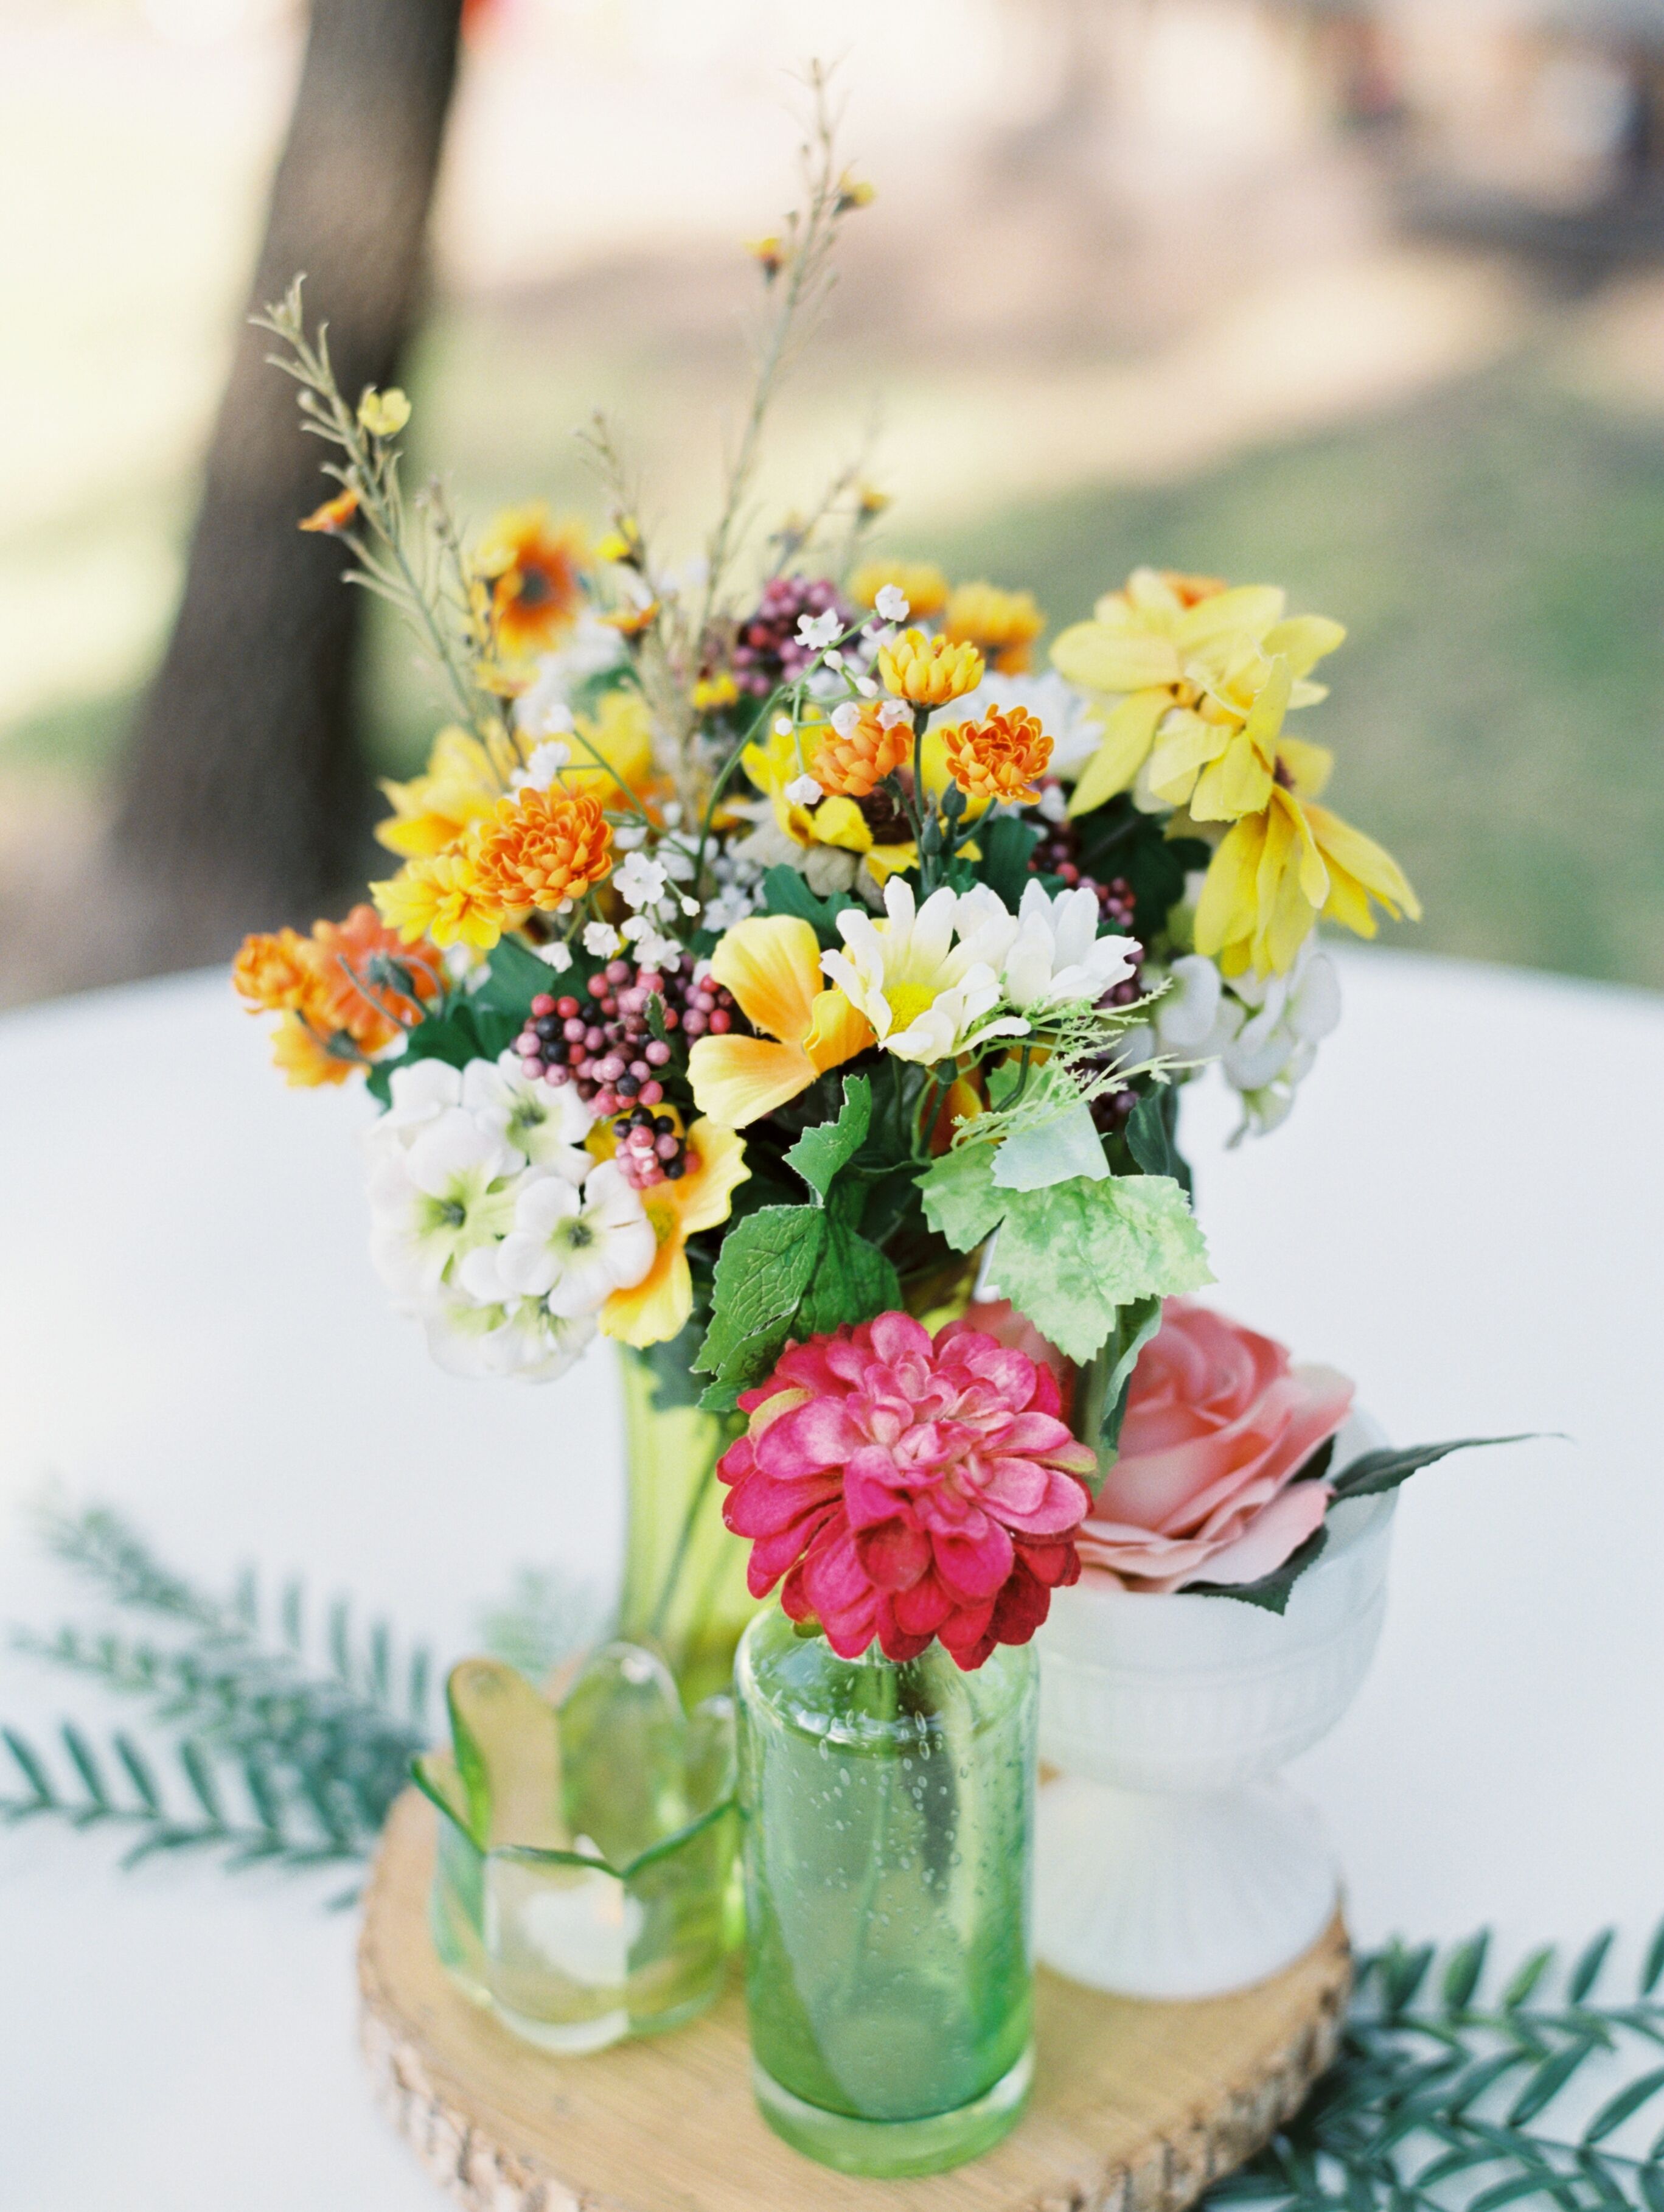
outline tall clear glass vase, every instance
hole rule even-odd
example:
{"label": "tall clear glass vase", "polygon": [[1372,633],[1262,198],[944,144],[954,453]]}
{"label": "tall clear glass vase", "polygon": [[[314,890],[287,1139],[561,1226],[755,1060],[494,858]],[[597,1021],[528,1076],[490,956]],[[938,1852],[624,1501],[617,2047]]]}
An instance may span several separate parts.
{"label": "tall clear glass vase", "polygon": [[617,1635],[657,1649],[669,1664],[689,1708],[729,1687],[734,1651],[744,1628],[758,1610],[746,1587],[747,1547],[726,1532],[720,1516],[724,1491],[715,1474],[715,1462],[744,1426],[744,1415],[721,1416],[701,1412],[696,1402],[703,1379],[689,1370],[699,1334],[693,1332],[644,1352],[620,1346],[624,1402],[628,1486],[626,1555]]}
{"label": "tall clear glass vase", "polygon": [[807,2155],[850,2173],[896,2178],[943,2171],[986,2151],[1015,2124],[1034,2069],[1029,1916],[1038,1676],[1031,1648],[999,1647],[982,1668],[964,1674],[938,1646],[900,1666],[871,1651],[848,1662],[771,1607],[745,1632],[736,1669],[747,1919],[747,1983],[756,2095],[770,2127]]}

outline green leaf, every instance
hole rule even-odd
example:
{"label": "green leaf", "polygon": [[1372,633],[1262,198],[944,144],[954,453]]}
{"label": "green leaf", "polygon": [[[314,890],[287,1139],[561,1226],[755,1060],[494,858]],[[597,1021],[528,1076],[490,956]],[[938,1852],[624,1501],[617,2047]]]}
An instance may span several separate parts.
{"label": "green leaf", "polygon": [[179,1747],[179,1761],[191,1790],[210,1821],[216,1826],[223,1826],[223,1814],[209,1761],[199,1746],[188,1737]]}
{"label": "green leaf", "polygon": [[1462,1439],[1437,1443],[1376,1450],[1361,1455],[1345,1468],[1334,1482],[1336,1500],[1380,1493],[1395,1489],[1412,1474],[1457,1451],[1534,1440],[1533,1433],[1504,1437]]}
{"label": "green leaf", "polygon": [[1458,1947],[1447,1965],[1442,1984],[1442,1999],[1447,2013],[1464,2011],[1472,1998],[1482,1976],[1489,1943],[1489,1931],[1481,1931]]}
{"label": "green leaf", "polygon": [[1617,2093],[1602,2106],[1586,2126],[1581,2140],[1583,2146],[1591,2148],[1603,2141],[1664,2089],[1664,2066],[1647,2073]]}
{"label": "green leaf", "polygon": [[473,1010],[513,1017],[518,1030],[528,1015],[532,998],[557,988],[558,980],[548,964],[516,939],[504,936],[493,949],[489,957],[487,979],[470,996],[467,1003]]}
{"label": "green leaf", "polygon": [[1597,2046],[1593,2039],[1568,2045],[1543,2063],[1508,2112],[1505,2123],[1509,2129],[1517,2129],[1538,2115],[1565,2087]]}
{"label": "green leaf", "polygon": [[1095,1182],[1106,1179],[1110,1173],[1101,1134],[1092,1119],[1090,1105],[1078,1097],[1048,1119],[1020,1126],[999,1146],[992,1174],[996,1188],[1011,1191],[1033,1191],[1080,1177]]}
{"label": "green leaf", "polygon": [[1116,1356],[1107,1381],[1105,1410],[1100,1426],[1098,1443],[1102,1453],[1116,1450],[1132,1381],[1140,1352],[1161,1326],[1163,1305],[1159,1296],[1133,1301],[1119,1310],[1116,1328],[1102,1352],[1114,1349]]}
{"label": "green leaf", "polygon": [[1664,2166],[1661,2166],[1655,2159],[1639,2167],[1637,2179],[1649,2212],[1664,2212]]}
{"label": "green leaf", "polygon": [[1467,2212],[1500,2212],[1500,2208],[1525,2197],[1543,2193],[1543,2181],[1540,2174],[1533,2171],[1509,2178],[1491,2186],[1473,2198],[1467,2208]]}
{"label": "green leaf", "polygon": [[1295,1583],[1315,1563],[1327,1545],[1327,1528],[1321,1526],[1279,1565],[1269,1574],[1252,1583],[1236,1585],[1201,1582],[1186,1583],[1184,1595],[1234,1599],[1281,1615],[1284,1613]]}
{"label": "green leaf", "polygon": [[1042,834],[1036,826],[1019,817],[1000,817],[976,827],[975,840],[982,858],[975,865],[976,878],[993,890],[1012,913],[1016,913],[1030,876],[1030,861]]}
{"label": "green leaf", "polygon": [[161,1811],[161,1797],[149,1768],[137,1747],[124,1733],[118,1733],[112,1738],[115,1753],[143,1806],[149,1814],[159,1816]]}
{"label": "green leaf", "polygon": [[1640,1993],[1644,1997],[1652,1994],[1664,1972],[1664,1923],[1661,1923],[1655,1933],[1643,1960],[1639,1986]]}
{"label": "green leaf", "polygon": [[1180,1180],[1178,1155],[1172,1141],[1163,1103],[1168,1086],[1160,1086],[1140,1097],[1127,1121],[1125,1132],[1127,1145],[1138,1166],[1148,1175]]}
{"label": "green leaf", "polygon": [[952,1149],[933,1162],[917,1183],[927,1223],[956,1250],[969,1253],[986,1240],[1003,1218],[1011,1198],[993,1186],[992,1176],[996,1148],[987,1143],[970,1143]]}
{"label": "green leaf", "polygon": [[738,1222],[722,1241],[715,1272],[711,1322],[693,1364],[697,1371],[714,1375],[725,1388],[738,1392],[764,1376],[806,1293],[825,1245],[828,1220],[820,1206],[768,1207]]}
{"label": "green leaf", "polygon": [[36,1798],[45,1806],[57,1802],[57,1795],[44,1764],[25,1739],[8,1726],[0,1731],[14,1760],[29,1784]]}
{"label": "green leaf", "polygon": [[1554,1946],[1545,1946],[1529,1956],[1512,1978],[1503,1992],[1500,2002],[1502,2009],[1508,2013],[1516,2010],[1526,2003],[1553,1963],[1555,1954]]}
{"label": "green leaf", "polygon": [[392,1073],[402,1064],[433,1057],[460,1068],[477,1058],[495,1060],[509,1047],[523,1024],[521,1016],[477,1006],[472,1000],[457,1000],[445,1017],[425,1019],[409,1036],[404,1054],[372,1069],[367,1079],[372,1093],[385,1104],[389,1101]]}
{"label": "green leaf", "polygon": [[1575,2005],[1582,2002],[1594,1987],[1615,1939],[1616,1930],[1609,1928],[1596,1936],[1588,1947],[1576,1965],[1569,1979],[1567,1993],[1570,2002]]}
{"label": "green leaf", "polygon": [[811,891],[803,876],[790,866],[783,864],[769,868],[763,879],[764,911],[774,915],[793,915],[811,922],[825,949],[837,949],[842,941],[835,925],[835,916],[842,911],[859,908],[860,902],[845,893],[835,893],[823,901]]}
{"label": "green leaf", "polygon": [[108,1810],[109,1803],[106,1785],[90,1747],[79,1729],[73,1723],[64,1723],[60,1730],[61,1739],[92,1803],[100,1810]]}
{"label": "green leaf", "polygon": [[1081,1362],[1090,1358],[1116,1328],[1120,1309],[1138,1300],[1193,1291],[1212,1280],[1202,1235],[1177,1183],[1163,1177],[1116,1176],[1100,1182],[1078,1178],[1036,1191],[1010,1193],[993,1264],[1001,1290],[1067,1357]]}
{"label": "green leaf", "polygon": [[871,1085],[864,1074],[844,1077],[842,1103],[836,1117],[807,1129],[785,1155],[786,1164],[793,1169],[824,1202],[835,1176],[854,1157],[865,1139],[871,1117]]}

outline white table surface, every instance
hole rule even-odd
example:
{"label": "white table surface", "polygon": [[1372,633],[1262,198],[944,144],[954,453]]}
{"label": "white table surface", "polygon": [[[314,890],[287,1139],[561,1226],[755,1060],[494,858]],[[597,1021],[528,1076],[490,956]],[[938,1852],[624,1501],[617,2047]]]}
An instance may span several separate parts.
{"label": "white table surface", "polygon": [[[1411,955],[1343,954],[1346,1014],[1283,1131],[1228,1153],[1229,1108],[1210,1083],[1187,1102],[1187,1136],[1224,1308],[1347,1371],[1397,1439],[1561,1429],[1575,1438],[1476,1455],[1418,1475],[1403,1495],[1387,1631],[1373,1674],[1347,1720],[1293,1771],[1339,1844],[1357,1935],[1455,1936],[1488,1920],[1504,1945],[1618,1923],[1632,1942],[1664,1911],[1664,1492],[1652,1405],[1664,1372],[1664,1000]],[[606,1580],[620,1540],[620,1449],[604,1352],[549,1389],[453,1381],[428,1365],[417,1333],[390,1314],[366,1258],[356,1096],[289,1093],[265,1065],[263,1036],[215,973],[89,996],[5,1017],[0,1032],[0,1622],[55,1626],[75,1597],[29,1535],[25,1510],[47,1477],[130,1511],[173,1561],[222,1585],[246,1560],[385,1612],[450,1658],[472,1642],[474,1614],[526,1563]],[[441,2201],[369,2105],[354,2046],[351,1917],[319,1910],[337,1887],[178,1863],[119,1875],[106,1843],[39,1822],[0,1836],[0,2203],[8,2211],[419,2212]],[[65,1711],[100,1712],[75,1684],[1,1653],[0,1715],[42,1732]]]}

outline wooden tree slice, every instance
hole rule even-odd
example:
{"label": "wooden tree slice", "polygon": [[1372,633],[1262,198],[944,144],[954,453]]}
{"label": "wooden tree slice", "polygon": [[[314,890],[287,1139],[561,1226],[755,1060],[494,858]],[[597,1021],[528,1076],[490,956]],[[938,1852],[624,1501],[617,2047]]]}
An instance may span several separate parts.
{"label": "wooden tree slice", "polygon": [[942,2177],[904,2182],[857,2181],[809,2163],[768,2132],[752,2105],[743,2000],[737,1986],[693,2026],[587,2057],[553,2058],[522,2043],[454,1989],[437,1962],[426,1926],[435,1814],[413,1790],[395,1806],[369,1887],[359,1955],[363,2043],[381,2102],[436,2180],[472,2212],[1178,2212],[1261,2146],[1300,2104],[1335,2050],[1351,1980],[1347,1939],[1339,1916],[1306,1957],[1271,1981],[1227,1998],[1168,2003],[1102,1996],[1042,1972],[1037,1990],[1038,2073],[1030,2107],[1013,2133],[984,2158]]}

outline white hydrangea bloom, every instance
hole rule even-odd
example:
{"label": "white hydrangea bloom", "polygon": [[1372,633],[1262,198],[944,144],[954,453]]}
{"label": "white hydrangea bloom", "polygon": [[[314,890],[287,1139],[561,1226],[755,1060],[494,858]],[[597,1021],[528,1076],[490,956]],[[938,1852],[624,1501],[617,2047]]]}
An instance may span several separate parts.
{"label": "white hydrangea bloom", "polygon": [[610,958],[616,955],[622,948],[623,940],[618,931],[610,925],[602,921],[596,921],[586,925],[583,933],[583,940],[586,950],[597,957]]}
{"label": "white hydrangea bloom", "polygon": [[466,1378],[507,1378],[535,1383],[554,1380],[571,1368],[594,1335],[596,1325],[592,1316],[568,1320],[553,1315],[543,1301],[531,1298],[485,1306],[443,1292],[422,1317],[430,1355],[445,1370]]}
{"label": "white hydrangea bloom", "polygon": [[468,1251],[503,1234],[512,1217],[519,1158],[498,1135],[462,1107],[446,1108],[405,1146],[382,1148],[373,1155],[369,1186],[372,1261],[397,1302],[410,1310],[431,1301],[448,1272]]}
{"label": "white hydrangea bloom", "polygon": [[476,1060],[463,1072],[462,1103],[484,1128],[495,1135],[515,1155],[515,1163],[553,1170],[574,1184],[581,1182],[591,1164],[589,1155],[580,1149],[594,1118],[571,1084],[557,1086],[526,1075],[519,1055],[511,1049],[495,1060]]}
{"label": "white hydrangea bloom", "polygon": [[616,872],[612,880],[621,897],[633,908],[640,909],[654,904],[664,896],[668,880],[667,870],[660,860],[648,858],[642,851],[631,852]]}
{"label": "white hydrangea bloom", "polygon": [[526,1297],[544,1298],[551,1313],[563,1319],[594,1314],[614,1290],[630,1287],[642,1280],[656,1257],[656,1239],[638,1194],[615,1161],[596,1165],[580,1192],[559,1174],[526,1178],[517,1192],[513,1225],[500,1243],[475,1249],[459,1264],[462,1287],[484,1304]]}
{"label": "white hydrangea bloom", "polygon": [[898,624],[907,622],[910,611],[909,603],[902,591],[894,584],[885,584],[877,592],[874,604],[874,612],[888,623]]}
{"label": "white hydrangea bloom", "polygon": [[841,616],[835,608],[818,614],[802,613],[799,617],[797,629],[797,641],[811,650],[818,651],[833,647],[843,627]]}

